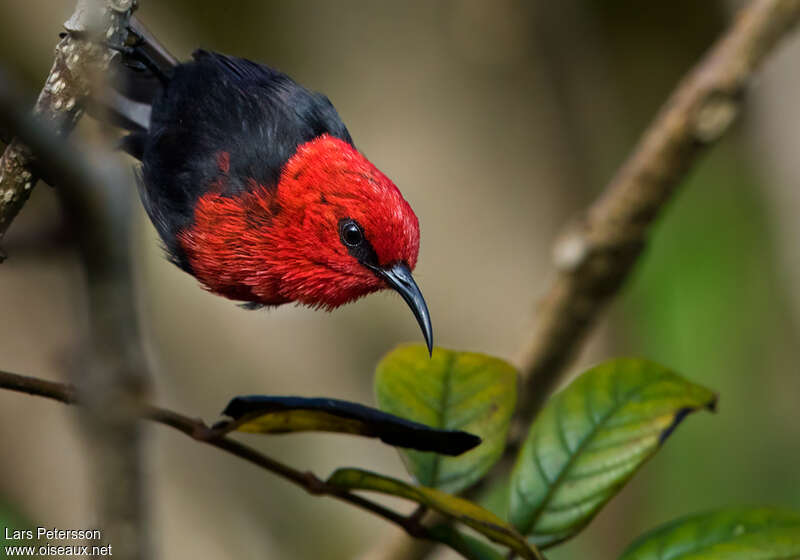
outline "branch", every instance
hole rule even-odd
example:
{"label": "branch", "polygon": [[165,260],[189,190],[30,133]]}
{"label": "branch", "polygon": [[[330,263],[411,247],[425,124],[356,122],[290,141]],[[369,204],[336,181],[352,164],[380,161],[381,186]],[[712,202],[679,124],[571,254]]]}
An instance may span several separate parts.
{"label": "branch", "polygon": [[94,84],[102,84],[103,74],[114,53],[103,44],[122,44],[133,2],[129,0],[80,0],[73,16],[65,25],[69,32],[58,45],[53,70],[34,110],[35,118],[21,109],[22,103],[8,79],[0,79],[0,127],[18,136],[7,149],[0,163],[0,235],[26,199],[34,182],[34,168],[57,180],[57,192],[76,237],[87,282],[89,332],[85,364],[76,378],[76,390],[84,406],[81,427],[88,444],[98,510],[107,540],[114,544],[115,554],[125,560],[150,558],[147,497],[143,464],[143,432],[133,413],[149,387],[138,330],[129,254],[130,236],[129,177],[108,157],[84,147],[78,149],[62,137],[72,129],[82,113],[83,104]]}
{"label": "branch", "polygon": [[[4,153],[0,179],[0,200],[0,236],[24,202],[33,183],[34,165],[49,177],[58,177],[58,193],[75,229],[88,282],[92,343],[89,363],[73,386],[0,371],[0,387],[83,407],[99,482],[98,495],[103,501],[102,520],[107,524],[104,533],[122,558],[147,558],[149,551],[143,511],[139,419],[147,419],[173,428],[197,440],[243,459],[285,479],[315,495],[326,495],[368,511],[401,527],[410,536],[421,539],[437,539],[415,514],[406,516],[356,494],[323,481],[310,472],[300,472],[207,427],[202,421],[141,402],[147,386],[134,307],[134,293],[129,266],[129,209],[127,203],[126,180],[116,167],[86,160],[85,154],[63,138],[81,117],[81,105],[89,93],[90,70],[104,70],[111,56],[98,56],[108,49],[84,40],[87,24],[100,0],[82,0],[66,27],[77,34],[67,35],[57,47],[56,62],[32,117],[22,109],[19,97],[9,80],[0,73],[0,129],[18,136]],[[124,28],[130,12],[109,12],[112,21],[105,36],[110,41],[116,32]],[[130,0],[107,0],[110,5],[132,5]],[[86,68],[78,66],[85,59]]]}
{"label": "branch", "polygon": [[[584,214],[562,234],[554,249],[554,258],[557,274],[540,303],[530,341],[522,351],[521,366],[523,385],[511,439],[502,460],[482,482],[467,494],[472,497],[485,488],[487,482],[507,472],[514,459],[524,432],[563,377],[567,366],[597,318],[625,281],[644,247],[649,229],[678,185],[688,173],[696,159],[723,135],[734,121],[742,105],[745,88],[760,64],[800,20],[800,0],[753,0],[707,54],[681,81],[601,195]],[[371,558],[425,558],[432,548],[421,549],[407,539],[394,539]]]}
{"label": "branch", "polygon": [[[104,73],[114,53],[102,44],[123,45],[127,34],[127,23],[131,12],[135,6],[135,0],[79,0],[71,18],[64,24],[67,31],[57,45],[53,65],[33,109],[34,114],[53,124],[58,135],[64,138],[72,131],[83,113],[85,103],[96,79]],[[13,138],[0,158],[0,241],[28,198],[38,178],[34,154],[19,139]]]}
{"label": "branch", "polygon": [[523,351],[522,368],[524,383],[518,419],[527,426],[563,377],[565,368],[608,301],[618,292],[645,246],[649,229],[695,161],[726,132],[739,113],[746,87],[759,65],[800,20],[800,0],[754,0],[739,16],[733,25],[677,87],[605,190],[580,219],[564,232],[553,251],[557,275],[540,304],[530,342]]}
{"label": "branch", "polygon": [[[197,441],[214,447],[245,460],[290,482],[313,495],[328,496],[350,504],[381,517],[405,530],[412,537],[424,539],[433,539],[427,528],[419,523],[419,518],[413,514],[405,516],[368,499],[328,484],[310,472],[302,472],[271,458],[212,429],[199,419],[194,419],[170,410],[142,403],[134,413],[137,418],[147,420],[170,427],[183,433]],[[77,405],[85,405],[75,387],[66,384],[0,371],[0,388],[47,398],[66,404]]]}

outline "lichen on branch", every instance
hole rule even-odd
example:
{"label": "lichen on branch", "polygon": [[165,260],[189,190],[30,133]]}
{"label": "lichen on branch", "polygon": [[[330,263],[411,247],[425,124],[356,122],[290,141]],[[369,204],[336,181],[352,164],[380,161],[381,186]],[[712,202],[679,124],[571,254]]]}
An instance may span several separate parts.
{"label": "lichen on branch", "polygon": [[[35,115],[53,124],[58,135],[65,137],[72,131],[82,115],[89,95],[95,85],[102,82],[110,62],[117,52],[113,47],[122,47],[127,36],[127,23],[136,3],[132,0],[80,0],[72,16],[64,23],[65,30],[55,49],[54,62],[32,111]],[[35,157],[27,147],[17,139],[12,139],[0,159],[0,241],[27,200],[38,179]]]}

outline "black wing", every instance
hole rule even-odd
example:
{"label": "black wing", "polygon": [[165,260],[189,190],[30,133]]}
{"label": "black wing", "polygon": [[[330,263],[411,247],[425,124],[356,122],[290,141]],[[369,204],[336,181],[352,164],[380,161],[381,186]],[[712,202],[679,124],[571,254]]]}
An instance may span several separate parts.
{"label": "black wing", "polygon": [[277,184],[283,166],[300,145],[326,133],[352,144],[352,139],[327,96],[305,89],[282,72],[244,59],[198,50],[193,55],[194,60],[176,67],[166,88],[153,102],[150,127],[144,144],[142,200],[175,263],[188,271],[188,266],[175,239],[177,234],[191,223],[196,200],[219,178],[218,154],[228,152],[230,165],[225,193],[234,195],[248,189],[252,181],[272,189]]}

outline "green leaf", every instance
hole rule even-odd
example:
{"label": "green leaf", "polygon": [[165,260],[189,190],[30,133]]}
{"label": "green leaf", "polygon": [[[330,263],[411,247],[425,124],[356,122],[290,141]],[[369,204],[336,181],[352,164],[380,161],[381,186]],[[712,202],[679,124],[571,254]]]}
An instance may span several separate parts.
{"label": "green leaf", "polygon": [[671,522],[640,537],[623,554],[620,560],[779,560],[800,557],[800,513],[781,509],[736,507],[691,516]]}
{"label": "green leaf", "polygon": [[657,364],[637,359],[619,359],[602,364],[588,371],[548,402],[532,425],[512,473],[510,489],[510,519],[514,526],[541,547],[551,546],[569,538],[586,526],[607,501],[620,490],[642,464],[655,453],[666,438],[687,414],[701,408],[713,409],[717,398],[709,389],[693,384]]}
{"label": "green leaf", "polygon": [[469,560],[505,560],[506,557],[497,550],[485,542],[455,530],[451,525],[438,525],[430,529],[435,539],[453,549]]}
{"label": "green leaf", "polygon": [[356,403],[336,399],[252,395],[236,397],[230,401],[223,414],[232,417],[233,421],[226,421],[216,424],[215,429],[224,433],[235,430],[244,432],[273,434],[306,431],[321,431],[345,433],[379,438],[387,444],[451,455],[458,455],[478,445],[481,440],[477,436],[459,431],[438,430]]}
{"label": "green leaf", "polygon": [[450,430],[463,430],[478,436],[483,440],[478,447],[456,458],[443,457],[432,453],[409,451],[404,453],[408,470],[420,484],[455,493],[469,486],[481,478],[502,455],[516,398],[516,370],[509,364],[499,359],[479,354],[459,352],[436,348],[431,358],[423,345],[400,346],[387,355],[377,367],[375,382],[378,405],[382,410],[433,427]]}
{"label": "green leaf", "polygon": [[493,541],[507,546],[526,559],[540,559],[538,552],[527,543],[525,539],[503,520],[472,502],[446,493],[436,489],[412,485],[386,476],[354,468],[343,468],[336,471],[327,480],[328,484],[347,490],[367,490],[400,497],[416,502],[464,524],[474,529]]}

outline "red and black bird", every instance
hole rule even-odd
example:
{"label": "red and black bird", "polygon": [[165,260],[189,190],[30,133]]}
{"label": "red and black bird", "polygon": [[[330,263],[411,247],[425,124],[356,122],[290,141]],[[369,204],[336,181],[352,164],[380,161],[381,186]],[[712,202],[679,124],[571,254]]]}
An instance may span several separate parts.
{"label": "red and black bird", "polygon": [[208,291],[245,303],[247,307],[275,306],[291,302],[329,310],[386,287],[396,290],[411,308],[423,332],[429,351],[434,343],[427,305],[411,274],[416,264],[419,247],[419,220],[394,183],[357,150],[345,125],[326,96],[306,89],[278,70],[244,59],[202,50],[195,51],[191,62],[178,62],[134,19],[130,28],[136,43],[123,54],[120,79],[110,104],[112,117],[131,131],[122,147],[141,162],[140,196],[172,262],[196,277]]}

